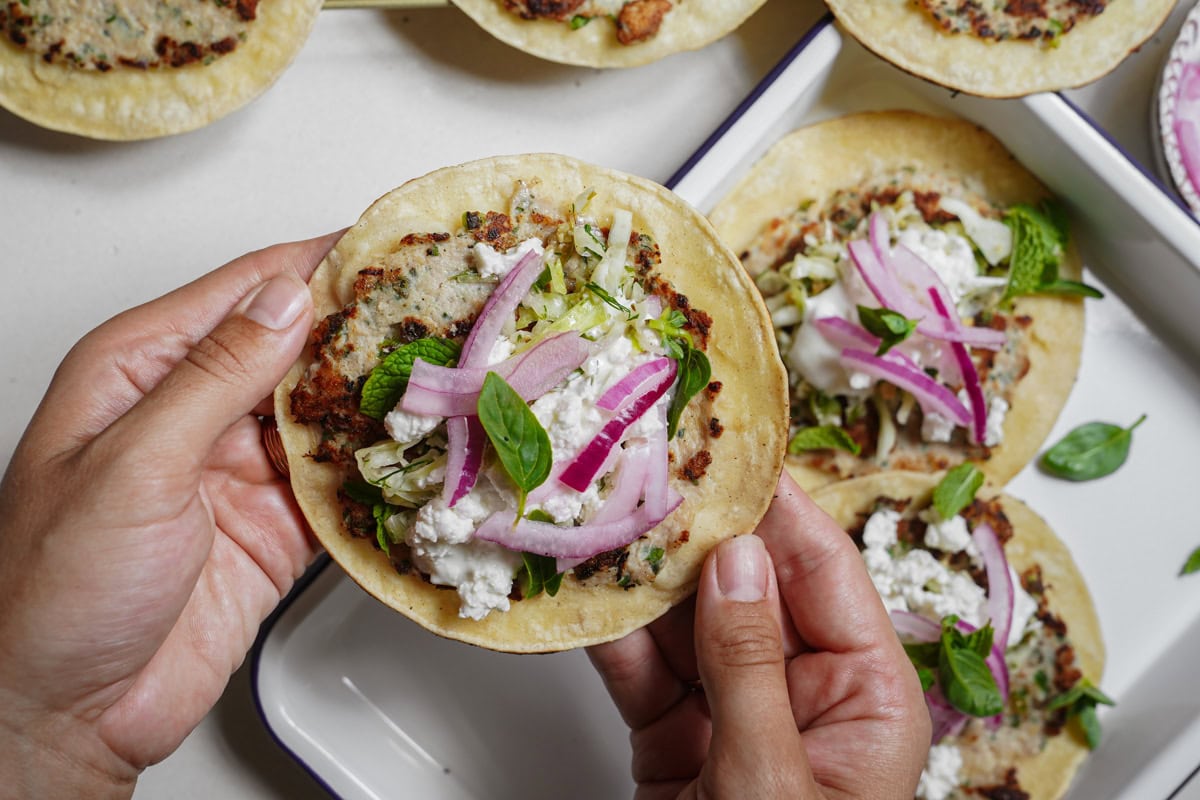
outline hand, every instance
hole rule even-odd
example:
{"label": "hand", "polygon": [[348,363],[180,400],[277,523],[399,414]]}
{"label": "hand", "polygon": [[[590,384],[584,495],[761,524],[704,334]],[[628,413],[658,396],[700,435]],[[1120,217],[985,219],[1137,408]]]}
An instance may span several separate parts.
{"label": "hand", "polygon": [[270,414],[267,397],[304,347],[314,314],[305,282],[334,241],[328,236],[249,254],[158,300],[123,313],[87,335],[65,358],[14,454],[0,489],[0,785],[22,797],[128,797],[140,770],[170,754],[212,706],[255,638],[258,627],[314,556],[314,548],[287,481],[274,472],[263,449],[255,411]]}
{"label": "hand", "polygon": [[920,686],[852,540],[783,473],[770,509],[755,534],[723,541],[705,562],[696,598],[624,639],[591,648],[589,654],[631,731],[633,770],[639,800],[666,798],[912,798],[929,748],[930,724]]}

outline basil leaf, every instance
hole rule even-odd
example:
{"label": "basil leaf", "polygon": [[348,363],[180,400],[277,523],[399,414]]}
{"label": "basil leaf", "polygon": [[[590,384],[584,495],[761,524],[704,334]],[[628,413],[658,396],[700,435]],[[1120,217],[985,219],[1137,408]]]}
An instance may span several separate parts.
{"label": "basil leaf", "polygon": [[379,487],[364,481],[345,481],[342,487],[343,493],[351,499],[366,506],[372,506],[383,501],[382,491]]}
{"label": "basil leaf", "polygon": [[918,668],[917,673],[923,692],[927,692],[933,686],[936,681],[936,675],[933,669],[926,668]]}
{"label": "basil leaf", "polygon": [[1113,701],[1087,679],[1083,678],[1066,692],[1052,699],[1046,706],[1047,712],[1065,708],[1069,719],[1077,719],[1084,733],[1089,748],[1094,749],[1100,744],[1101,730],[1096,709],[1098,704],[1115,705]]}
{"label": "basil leaf", "polygon": [[394,408],[406,389],[414,361],[418,357],[432,364],[445,367],[458,359],[461,346],[452,340],[437,338],[423,338],[404,345],[388,354],[371,372],[363,386],[359,409],[364,415],[380,420]]}
{"label": "basil leaf", "polygon": [[678,373],[673,397],[668,412],[668,440],[675,437],[680,416],[691,398],[707,386],[711,378],[711,365],[706,355],[688,342],[683,344],[683,356],[678,361]]}
{"label": "basil leaf", "polygon": [[1081,282],[1055,278],[1051,281],[1040,285],[1037,291],[1041,293],[1068,295],[1075,295],[1098,299],[1102,299],[1104,295],[1101,290]]}
{"label": "basil leaf", "polygon": [[1132,439],[1132,431],[1147,418],[1144,414],[1128,428],[1101,422],[1086,423],[1075,428],[1042,455],[1040,462],[1044,470],[1057,477],[1077,481],[1089,480],[1105,476],[1117,470],[1127,458]]}
{"label": "basil leaf", "polygon": [[546,480],[551,470],[552,451],[548,435],[528,405],[512,387],[496,372],[487,372],[477,403],[478,418],[494,447],[501,464],[520,491],[517,517],[523,516],[526,494]]}
{"label": "basil leaf", "polygon": [[788,452],[794,455],[808,450],[831,449],[837,449],[845,451],[857,456],[860,452],[861,448],[844,428],[833,425],[825,425],[801,428],[788,443]]}
{"label": "basil leaf", "polygon": [[520,578],[520,582],[522,589],[522,596],[527,599],[535,596],[544,590],[549,597],[554,597],[560,589],[563,577],[562,573],[557,572],[555,558],[538,554],[522,552],[523,566]]}
{"label": "basil leaf", "polygon": [[940,659],[941,641],[908,643],[902,645],[911,663],[919,669],[936,669]]}
{"label": "basil leaf", "polygon": [[944,521],[950,520],[971,502],[984,481],[984,475],[973,463],[965,462],[947,472],[947,473],[934,489],[932,503],[939,517]]}
{"label": "basil leaf", "polygon": [[1200,571],[1200,546],[1191,553],[1182,568],[1180,575],[1188,575]]}
{"label": "basil leaf", "polygon": [[378,503],[373,506],[372,511],[373,516],[376,523],[376,532],[377,542],[381,550],[390,556],[390,536],[385,524],[390,514],[391,507],[385,503]]}
{"label": "basil leaf", "polygon": [[908,337],[916,329],[918,321],[909,319],[897,312],[886,308],[874,308],[858,305],[857,309],[860,322],[866,330],[881,340],[875,355],[881,356]]}
{"label": "basil leaf", "polygon": [[1089,748],[1093,750],[1097,748],[1100,742],[1101,736],[1101,730],[1095,706],[1089,705],[1082,708],[1077,715],[1080,724],[1084,732],[1086,741]]}

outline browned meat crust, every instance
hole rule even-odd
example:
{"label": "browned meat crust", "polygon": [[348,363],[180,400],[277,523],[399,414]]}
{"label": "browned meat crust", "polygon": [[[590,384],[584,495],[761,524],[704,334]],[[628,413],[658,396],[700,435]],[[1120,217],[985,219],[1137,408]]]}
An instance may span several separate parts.
{"label": "browned meat crust", "polygon": [[618,43],[625,45],[647,40],[656,35],[665,16],[672,8],[671,0],[634,0],[625,4],[618,15],[616,22]]}

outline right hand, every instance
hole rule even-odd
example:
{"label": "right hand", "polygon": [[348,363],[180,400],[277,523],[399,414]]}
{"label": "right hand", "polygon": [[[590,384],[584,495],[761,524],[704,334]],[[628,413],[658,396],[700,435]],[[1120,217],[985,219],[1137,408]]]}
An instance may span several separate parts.
{"label": "right hand", "polygon": [[755,534],[723,541],[705,561],[695,602],[679,606],[657,621],[621,640],[590,648],[590,656],[630,729],[638,800],[665,798],[912,798],[928,752],[931,726],[919,683],[852,540],[783,473],[770,509]]}

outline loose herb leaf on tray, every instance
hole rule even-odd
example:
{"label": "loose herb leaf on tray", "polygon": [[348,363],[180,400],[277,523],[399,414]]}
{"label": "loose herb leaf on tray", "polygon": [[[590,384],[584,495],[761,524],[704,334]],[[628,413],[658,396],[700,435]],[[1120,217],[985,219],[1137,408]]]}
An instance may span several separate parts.
{"label": "loose herb leaf on tray", "polygon": [[1126,461],[1132,441],[1132,432],[1148,417],[1144,414],[1128,428],[1108,423],[1098,422],[1086,423],[1075,428],[1042,455],[1040,462],[1044,470],[1057,477],[1077,481],[1091,480],[1108,475],[1117,470]]}

